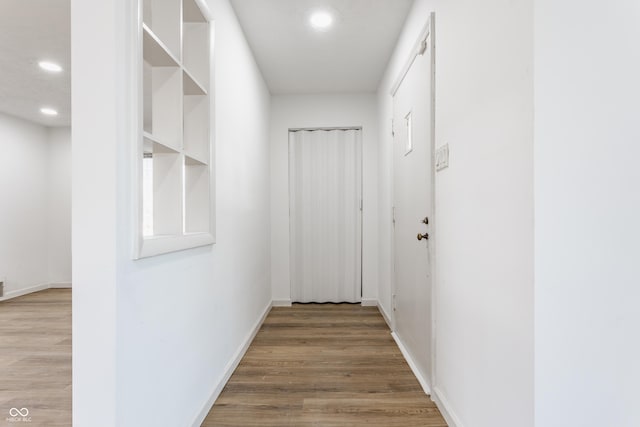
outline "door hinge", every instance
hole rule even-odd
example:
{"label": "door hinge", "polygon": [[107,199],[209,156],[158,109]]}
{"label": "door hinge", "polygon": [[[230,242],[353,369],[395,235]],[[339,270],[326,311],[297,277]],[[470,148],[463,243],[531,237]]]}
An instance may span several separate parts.
{"label": "door hinge", "polygon": [[395,216],[395,207],[392,207],[392,224],[395,226],[396,221]]}
{"label": "door hinge", "polygon": [[360,211],[363,211],[363,201],[364,200],[360,199],[360,203],[359,208],[360,206]]}
{"label": "door hinge", "polygon": [[393,311],[396,311],[396,296],[395,292],[392,296],[392,307]]}
{"label": "door hinge", "polygon": [[392,117],[391,122],[391,132],[393,138],[395,136],[394,125],[394,120]]}

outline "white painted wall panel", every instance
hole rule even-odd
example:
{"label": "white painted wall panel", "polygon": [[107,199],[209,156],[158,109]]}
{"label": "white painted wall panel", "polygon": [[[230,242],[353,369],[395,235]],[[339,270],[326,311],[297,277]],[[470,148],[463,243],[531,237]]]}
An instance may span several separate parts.
{"label": "white painted wall panel", "polygon": [[380,300],[386,311],[390,312],[391,257],[385,246],[390,242],[391,213],[390,190],[391,143],[390,122],[392,115],[390,89],[430,12],[436,11],[436,148],[448,143],[450,148],[450,167],[436,174],[435,236],[436,242],[435,270],[436,364],[434,375],[434,390],[446,404],[452,417],[463,427],[533,427],[533,0],[510,2],[502,0],[475,1],[417,0],[414,5],[378,93],[380,133]]}
{"label": "white painted wall panel", "polygon": [[635,44],[640,38],[640,5],[635,0],[618,0],[596,4],[570,0],[536,0],[535,31],[535,90],[536,284],[535,303],[536,353],[535,357],[536,387],[536,427],[576,426],[589,427],[603,426],[632,427],[640,425],[640,309],[640,170],[638,166],[640,159],[640,52]]}
{"label": "white painted wall panel", "polygon": [[71,168],[71,129],[67,127],[57,127],[48,129],[48,206],[47,210],[48,224],[48,274],[50,283],[67,285],[71,283],[72,274],[71,249]]}
{"label": "white painted wall panel", "polygon": [[47,285],[49,281],[47,241],[48,215],[48,151],[47,128],[12,116],[0,114],[0,278],[5,278],[5,296],[40,285]]}
{"label": "white painted wall panel", "polygon": [[[133,240],[131,182],[134,140],[127,131],[127,74],[134,72],[126,67],[127,23],[131,17],[130,0],[72,0],[74,111],[74,221],[74,424],[80,426],[167,426],[190,425],[206,405],[224,373],[225,368],[271,300],[269,249],[269,93],[227,0],[208,1],[216,22],[215,73],[217,244],[137,261],[131,260]],[[101,60],[95,62],[95,52],[100,52]],[[91,227],[98,227],[97,233],[89,234]]]}
{"label": "white painted wall panel", "polygon": [[114,35],[127,28],[118,12],[125,10],[122,0],[71,0],[72,106],[73,125],[72,130],[72,274],[74,286],[72,297],[72,310],[73,426],[109,427],[118,425],[116,414],[117,376],[116,366],[117,288],[118,267],[116,261],[116,249],[119,229],[117,212],[121,207],[117,191],[118,155],[124,146],[122,124],[118,122],[119,103],[117,71],[123,71],[114,65],[123,61],[118,52],[122,47],[122,40]]}

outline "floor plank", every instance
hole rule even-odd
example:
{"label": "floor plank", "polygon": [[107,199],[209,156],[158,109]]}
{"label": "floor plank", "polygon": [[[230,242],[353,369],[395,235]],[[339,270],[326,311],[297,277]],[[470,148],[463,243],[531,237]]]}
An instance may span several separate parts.
{"label": "floor plank", "polygon": [[424,393],[396,345],[384,320],[376,308],[353,305],[295,305],[290,308],[273,308],[240,364],[230,379],[202,426],[301,426],[362,426],[407,427],[418,426],[447,427],[445,422],[434,403]]}
{"label": "floor plank", "polygon": [[[71,426],[71,289],[51,289],[0,302],[0,426],[15,425],[46,426]],[[13,408],[28,408],[31,422],[27,423],[6,421],[10,416],[9,411]]]}

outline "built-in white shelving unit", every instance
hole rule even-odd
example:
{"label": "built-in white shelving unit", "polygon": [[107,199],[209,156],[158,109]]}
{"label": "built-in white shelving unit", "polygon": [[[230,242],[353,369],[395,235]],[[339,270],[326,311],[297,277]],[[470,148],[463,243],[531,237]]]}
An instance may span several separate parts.
{"label": "built-in white shelving unit", "polygon": [[213,32],[210,14],[203,0],[140,0],[142,10],[140,23],[141,45],[141,84],[142,114],[138,155],[139,175],[138,229],[134,257],[141,258],[214,243],[212,160],[213,133],[212,106],[213,89],[211,83]]}

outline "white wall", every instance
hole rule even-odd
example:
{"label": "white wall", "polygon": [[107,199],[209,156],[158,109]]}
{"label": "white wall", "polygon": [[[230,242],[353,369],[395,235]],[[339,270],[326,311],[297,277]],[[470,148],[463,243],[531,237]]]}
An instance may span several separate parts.
{"label": "white wall", "polygon": [[378,260],[377,215],[378,196],[377,161],[377,133],[376,98],[374,94],[326,94],[321,95],[285,95],[272,97],[270,134],[271,138],[271,279],[273,299],[277,301],[290,301],[289,232],[288,129],[293,128],[332,127],[345,126],[362,126],[363,149],[363,300],[373,300],[377,298],[378,277],[377,264]]}
{"label": "white wall", "polygon": [[39,125],[6,115],[0,113],[0,207],[0,274],[0,278],[5,278],[5,296],[11,296],[35,287],[47,286],[49,282],[47,242],[48,211],[47,198],[48,166],[48,150],[47,129]]}
{"label": "white wall", "polygon": [[47,288],[52,284],[71,284],[70,226],[71,221],[70,204],[71,183],[70,178],[70,141],[68,128],[49,128],[0,113],[0,206],[0,279],[5,278],[5,298]]}
{"label": "white wall", "polygon": [[604,425],[627,427],[640,426],[640,367],[640,222],[640,167],[640,128],[637,121],[640,116],[640,51],[631,42],[640,39],[640,9],[637,1],[621,0],[599,3],[597,7],[574,0],[536,0],[535,43],[535,174],[536,260],[535,313],[536,343],[535,369],[536,375],[536,427],[568,426],[596,427]]}
{"label": "white wall", "polygon": [[48,279],[50,283],[58,286],[62,285],[66,286],[71,284],[71,129],[67,127],[57,127],[48,129],[48,187],[47,191],[48,243]]}
{"label": "white wall", "polygon": [[380,301],[389,313],[391,260],[387,246],[391,243],[390,193],[389,182],[392,160],[390,125],[392,106],[389,90],[431,11],[436,11],[436,147],[448,143],[450,148],[450,167],[436,174],[435,263],[436,360],[434,393],[458,427],[527,427],[533,425],[533,15],[533,1],[417,0],[379,90],[380,150]]}
{"label": "white wall", "polygon": [[[126,76],[134,72],[126,55],[131,43],[127,29],[133,16],[129,0],[72,0],[74,115],[73,172],[74,380],[74,426],[167,426],[190,425],[206,407],[233,356],[271,302],[269,243],[269,93],[227,0],[209,0],[216,22],[216,141],[217,245],[132,262],[132,225],[131,168],[134,140],[126,122],[131,113]],[[95,62],[95,52],[100,52],[101,60]]]}
{"label": "white wall", "polygon": [[[120,0],[71,0],[72,104],[73,125],[72,130],[72,275],[74,286],[72,297],[72,318],[73,426],[116,426],[116,313],[117,281],[116,246],[118,239],[117,209],[124,209],[118,200],[117,188],[118,156],[126,142],[120,116],[120,97],[115,89],[125,90],[116,74],[123,73],[123,58],[117,54],[123,43],[126,26],[125,20],[121,15],[126,9]],[[100,52],[100,60],[96,62],[96,52]]]}

